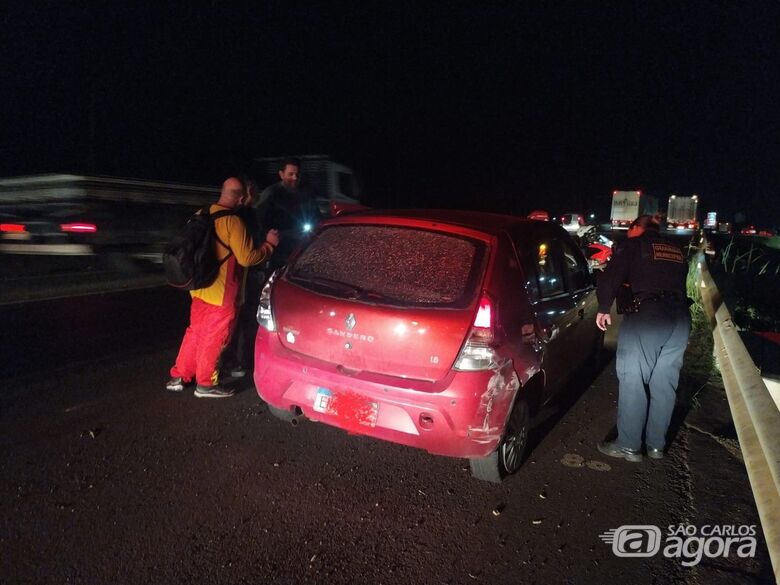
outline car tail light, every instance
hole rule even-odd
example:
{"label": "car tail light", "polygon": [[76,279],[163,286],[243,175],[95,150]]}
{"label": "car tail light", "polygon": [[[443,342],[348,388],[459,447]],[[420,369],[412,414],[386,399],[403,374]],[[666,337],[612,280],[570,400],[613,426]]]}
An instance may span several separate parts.
{"label": "car tail light", "polygon": [[24,224],[10,223],[0,223],[0,232],[18,233],[22,233],[26,232],[26,227]]}
{"label": "car tail light", "polygon": [[67,223],[65,224],[61,224],[60,227],[61,231],[65,232],[76,233],[94,233],[98,231],[96,225],[88,223]]}
{"label": "car tail light", "polygon": [[278,273],[278,270],[273,273],[264,286],[261,292],[258,306],[256,314],[257,323],[271,333],[276,331],[276,327],[271,308],[271,293],[272,285]]}
{"label": "car tail light", "polygon": [[495,360],[495,352],[491,346],[494,340],[494,326],[495,310],[492,302],[489,297],[483,296],[480,300],[476,315],[467,339],[456,361],[454,368],[459,371],[475,371],[489,369]]}

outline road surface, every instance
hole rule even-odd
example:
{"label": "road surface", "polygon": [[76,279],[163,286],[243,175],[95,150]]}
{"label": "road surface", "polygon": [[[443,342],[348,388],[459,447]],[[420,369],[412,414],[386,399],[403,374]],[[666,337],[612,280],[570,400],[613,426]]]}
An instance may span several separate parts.
{"label": "road surface", "polygon": [[[613,360],[581,375],[561,400],[549,406],[538,419],[531,456],[519,473],[500,486],[472,480],[466,461],[432,456],[420,451],[347,433],[309,421],[296,427],[274,419],[247,380],[233,399],[206,400],[163,390],[187,317],[187,296],[163,287],[125,292],[1,306],[4,385],[0,405],[0,583],[373,583],[649,583],[759,583],[771,580],[769,560],[722,389],[711,381],[698,393],[691,410],[680,408],[674,440],[667,459],[633,464],[600,455],[594,447],[614,425],[617,388]],[[754,558],[706,558],[691,568],[659,553],[649,558],[618,558],[599,535],[630,524],[659,526],[665,534],[669,525],[757,525],[758,547]],[[692,375],[683,378],[684,394],[702,387],[701,380]]]}

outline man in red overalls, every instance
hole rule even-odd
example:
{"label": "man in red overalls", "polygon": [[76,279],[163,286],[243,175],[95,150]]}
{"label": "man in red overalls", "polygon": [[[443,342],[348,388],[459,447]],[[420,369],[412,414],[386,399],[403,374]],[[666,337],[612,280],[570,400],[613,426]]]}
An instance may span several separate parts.
{"label": "man in red overalls", "polygon": [[[274,230],[269,231],[263,244],[256,247],[241,218],[236,215],[228,215],[215,219],[215,247],[217,259],[223,260],[216,280],[208,287],[191,291],[192,300],[190,322],[185,334],[175,363],[170,372],[172,378],[166,385],[167,390],[180,391],[194,380],[196,384],[195,397],[223,398],[232,396],[235,391],[219,386],[219,363],[221,354],[229,340],[242,298],[244,268],[265,262],[279,243],[278,231]],[[248,195],[244,184],[238,178],[232,177],[224,181],[218,203],[210,205],[209,214],[224,210],[231,210],[246,204]]]}

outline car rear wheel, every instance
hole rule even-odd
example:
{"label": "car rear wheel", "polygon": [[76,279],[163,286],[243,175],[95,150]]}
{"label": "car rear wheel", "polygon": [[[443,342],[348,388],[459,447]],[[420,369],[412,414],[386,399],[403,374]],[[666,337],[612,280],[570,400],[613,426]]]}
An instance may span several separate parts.
{"label": "car rear wheel", "polygon": [[518,398],[513,409],[507,424],[504,435],[496,450],[486,457],[469,459],[472,476],[478,479],[495,483],[501,483],[504,478],[516,472],[521,466],[526,456],[530,426],[530,420],[528,404],[524,398]]}

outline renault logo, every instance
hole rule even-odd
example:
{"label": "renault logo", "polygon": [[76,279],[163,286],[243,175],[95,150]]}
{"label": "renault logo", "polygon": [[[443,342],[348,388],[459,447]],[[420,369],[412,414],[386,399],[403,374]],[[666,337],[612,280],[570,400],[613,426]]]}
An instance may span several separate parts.
{"label": "renault logo", "polygon": [[351,331],[355,327],[356,323],[356,319],[355,318],[354,313],[349,313],[346,318],[345,321],[345,325],[346,329]]}

